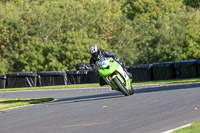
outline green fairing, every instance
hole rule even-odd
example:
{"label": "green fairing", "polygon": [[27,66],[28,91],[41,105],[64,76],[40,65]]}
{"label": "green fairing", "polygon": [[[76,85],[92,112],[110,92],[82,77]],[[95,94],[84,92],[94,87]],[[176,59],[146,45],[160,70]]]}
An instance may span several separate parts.
{"label": "green fairing", "polygon": [[112,74],[119,68],[119,64],[112,58],[110,58],[108,62],[105,62],[105,64],[102,62],[102,66],[104,64],[104,66],[100,67],[98,67],[98,71],[101,77],[102,77],[106,80],[107,77],[111,75],[112,75],[112,79],[111,82],[113,86],[117,91],[118,87],[113,80],[116,76],[119,80],[120,80],[123,85],[124,83],[125,82],[126,82],[124,87],[128,90],[131,90],[131,86],[130,79],[129,77],[127,80],[128,81],[124,81],[123,77],[119,74]]}
{"label": "green fairing", "polygon": [[110,57],[109,65],[109,69],[98,68],[98,69],[100,76],[104,77],[105,78],[110,75],[116,70],[118,69],[119,65],[118,63],[111,58]]}
{"label": "green fairing", "polygon": [[130,78],[128,78],[126,86],[126,87],[129,91],[131,89]]}

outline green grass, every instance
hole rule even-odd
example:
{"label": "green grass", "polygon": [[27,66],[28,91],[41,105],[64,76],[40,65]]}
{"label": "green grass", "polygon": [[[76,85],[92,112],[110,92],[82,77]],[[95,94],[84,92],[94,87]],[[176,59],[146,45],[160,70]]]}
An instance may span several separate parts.
{"label": "green grass", "polygon": [[17,91],[32,90],[40,90],[55,89],[64,89],[71,88],[69,89],[74,88],[89,88],[96,87],[100,87],[99,84],[95,83],[97,84],[80,84],[68,85],[64,85],[50,86],[36,87],[28,87],[16,88],[12,88],[0,89],[0,92],[7,91]]}
{"label": "green grass", "polygon": [[196,122],[190,126],[177,130],[171,133],[200,133],[200,121],[198,121]]}
{"label": "green grass", "polygon": [[[76,88],[90,88],[99,87],[101,86],[97,83],[93,83],[91,84],[82,84],[66,85],[50,86],[37,87],[33,87],[17,88],[12,88],[0,89],[0,92],[7,91],[16,91],[33,90],[38,90],[55,89],[64,89],[71,88],[69,89]],[[155,81],[139,82],[134,82],[133,85],[142,85],[159,84],[166,84],[181,83],[196,82],[200,82],[200,78],[194,78],[192,79],[187,79],[171,80],[163,80]],[[108,87],[107,85],[106,87]]]}
{"label": "green grass", "polygon": [[16,107],[23,106],[31,104],[37,104],[50,101],[55,100],[52,98],[40,98],[24,99],[18,99],[20,98],[13,99],[1,98],[0,101],[0,110],[3,110],[12,108]]}

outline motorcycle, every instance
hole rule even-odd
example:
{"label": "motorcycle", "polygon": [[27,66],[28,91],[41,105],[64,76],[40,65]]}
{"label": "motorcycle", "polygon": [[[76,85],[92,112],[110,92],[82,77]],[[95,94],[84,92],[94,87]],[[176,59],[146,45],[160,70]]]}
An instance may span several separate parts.
{"label": "motorcycle", "polygon": [[106,82],[107,84],[111,86],[114,90],[122,92],[125,96],[133,95],[134,93],[134,92],[133,88],[131,84],[131,80],[130,78],[124,70],[121,65],[112,58],[108,58],[102,57],[98,62],[97,60],[97,65],[99,74]]}

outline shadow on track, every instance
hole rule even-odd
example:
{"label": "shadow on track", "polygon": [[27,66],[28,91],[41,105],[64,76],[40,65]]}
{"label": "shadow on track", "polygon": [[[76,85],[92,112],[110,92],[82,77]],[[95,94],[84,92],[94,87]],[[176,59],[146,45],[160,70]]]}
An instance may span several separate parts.
{"label": "shadow on track", "polygon": [[[73,97],[63,98],[50,102],[51,104],[56,103],[56,104],[61,103],[69,103],[84,102],[97,100],[110,99],[125,97],[121,92],[114,91],[110,93],[97,94],[91,95],[79,96]],[[200,84],[185,84],[183,85],[176,85],[154,86],[143,86],[144,88],[137,89],[135,90],[135,94],[133,94],[133,96],[136,95],[143,93],[147,93],[163,91],[169,91],[185,89],[190,89],[200,87]]]}
{"label": "shadow on track", "polygon": [[199,82],[198,84],[191,84],[177,85],[169,85],[161,86],[157,87],[159,86],[152,87],[152,86],[150,87],[138,89],[135,90],[135,94],[143,93],[147,93],[161,91],[170,91],[177,90],[186,89],[190,89],[200,87],[200,86]]}
{"label": "shadow on track", "polygon": [[111,99],[115,98],[124,97],[124,95],[122,93],[118,92],[114,92],[112,93],[96,94],[95,95],[79,96],[76,97],[62,98],[52,102],[51,103],[63,102],[62,103],[64,102],[65,103],[83,102],[88,101],[100,100],[107,99]]}

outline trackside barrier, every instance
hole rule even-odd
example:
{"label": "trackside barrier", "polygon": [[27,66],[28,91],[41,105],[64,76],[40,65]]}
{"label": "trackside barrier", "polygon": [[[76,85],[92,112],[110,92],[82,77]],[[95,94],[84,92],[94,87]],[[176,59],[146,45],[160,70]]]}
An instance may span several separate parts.
{"label": "trackside barrier", "polygon": [[128,69],[128,73],[129,71],[132,75],[132,80],[135,81],[151,81],[153,77],[152,74],[152,64],[145,64],[143,65],[139,65],[129,66]]}
{"label": "trackside barrier", "polygon": [[61,85],[67,85],[67,76],[66,72],[38,72],[38,86],[46,86]]}
{"label": "trackside barrier", "polygon": [[89,82],[90,83],[99,83],[99,80],[97,76],[97,73],[91,70],[89,72],[88,70]]}
{"label": "trackside barrier", "polygon": [[88,63],[79,63],[77,64],[76,65],[76,70],[90,70],[91,68],[90,64]]}
{"label": "trackside barrier", "polygon": [[174,62],[165,62],[163,63],[154,63],[153,66],[153,70],[152,68],[153,72],[153,80],[162,80],[175,79],[176,77],[176,73],[174,65]]}
{"label": "trackside barrier", "polygon": [[23,87],[36,87],[37,83],[37,73],[30,73],[27,72],[23,73],[16,73],[6,74],[7,79],[6,82],[6,88],[16,88],[20,87],[18,88]]}
{"label": "trackside barrier", "polygon": [[0,89],[5,88],[6,88],[6,75],[0,75]]}
{"label": "trackside barrier", "polygon": [[200,77],[200,59],[197,59],[197,76]]}
{"label": "trackside barrier", "polygon": [[[88,69],[86,70],[77,70],[62,72],[51,72],[25,73],[12,73],[4,75],[0,75],[0,88],[7,88],[28,87],[44,86],[59,85],[76,84],[95,83],[99,83],[99,79],[97,78],[97,74],[93,71],[89,70],[88,64],[79,64],[78,66],[77,64],[77,69]],[[133,81],[137,82],[142,81],[163,80],[172,79],[178,79],[191,78],[200,77],[200,59],[195,59],[197,60],[189,60],[173,62],[156,63],[150,64],[127,66],[127,68],[128,72],[132,73],[133,77],[132,76]]]}
{"label": "trackside barrier", "polygon": [[194,78],[198,76],[197,60],[184,60],[186,61],[181,61],[175,62],[176,75],[176,79],[192,78]]}
{"label": "trackside barrier", "polygon": [[80,70],[78,71],[66,71],[68,79],[68,84],[82,84],[89,83],[89,75],[88,74],[89,70]]}
{"label": "trackside barrier", "polygon": [[94,83],[99,83],[99,78],[98,80],[97,75],[94,71],[88,70],[80,70],[76,71],[66,71],[68,79],[68,84],[79,84]]}
{"label": "trackside barrier", "polygon": [[76,72],[78,71],[66,71],[68,80],[67,84],[77,84],[77,79]]}

